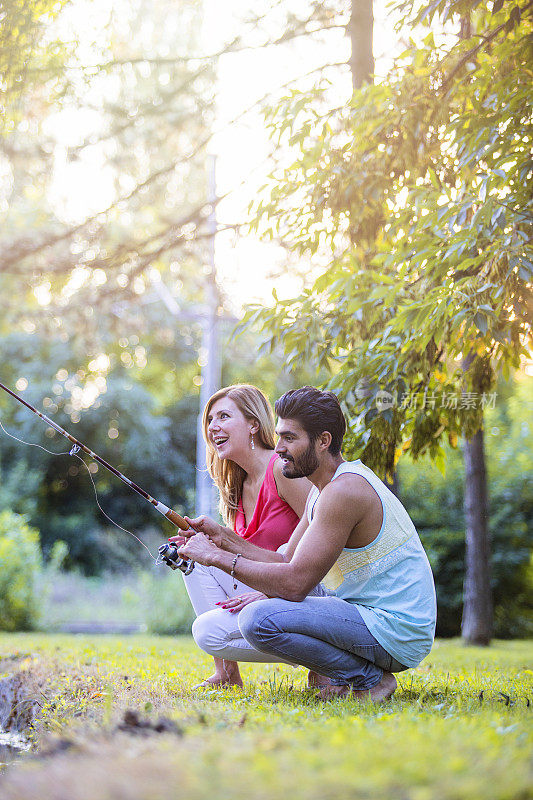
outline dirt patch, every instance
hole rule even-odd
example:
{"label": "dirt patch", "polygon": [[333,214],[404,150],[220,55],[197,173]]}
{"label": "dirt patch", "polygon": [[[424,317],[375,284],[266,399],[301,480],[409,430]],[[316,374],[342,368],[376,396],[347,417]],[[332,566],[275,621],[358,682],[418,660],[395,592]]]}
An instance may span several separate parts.
{"label": "dirt patch", "polygon": [[151,733],[170,733],[179,736],[183,736],[183,729],[174,721],[167,717],[161,716],[154,722],[148,719],[144,719],[134,710],[129,709],[125,711],[122,722],[118,725],[117,730],[133,734],[149,735]]}
{"label": "dirt patch", "polygon": [[165,800],[169,797],[188,796],[176,788],[183,780],[183,765],[181,761],[184,746],[195,753],[198,749],[198,742],[188,745],[187,728],[164,716],[153,719],[132,708],[123,711],[119,723],[105,731],[83,726],[60,736],[47,735],[41,740],[39,750],[26,756],[20,764],[12,765],[0,775],[0,795],[3,800],[25,800],[35,797],[46,800],[112,800]]}

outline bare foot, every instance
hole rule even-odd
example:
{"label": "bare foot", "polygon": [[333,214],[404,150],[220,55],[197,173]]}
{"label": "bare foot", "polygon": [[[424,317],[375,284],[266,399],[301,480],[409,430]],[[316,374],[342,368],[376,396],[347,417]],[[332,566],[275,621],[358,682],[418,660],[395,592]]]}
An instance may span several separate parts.
{"label": "bare foot", "polygon": [[213,688],[225,686],[238,686],[242,688],[243,684],[239,669],[237,662],[215,658],[215,672],[205,680],[193,687],[194,689],[203,688]]}
{"label": "bare foot", "polygon": [[225,676],[214,673],[214,674],[193,687],[193,689],[206,688],[215,688],[225,686],[230,686],[234,685],[243,688],[243,683],[241,678],[229,678]]}
{"label": "bare foot", "polygon": [[397,687],[397,681],[392,673],[384,672],[380,682],[369,690],[354,690],[351,685],[342,685],[340,686],[332,685],[321,688],[318,699],[326,701],[348,696],[352,699],[369,700],[374,703],[382,702],[392,696]]}
{"label": "bare foot", "polygon": [[381,681],[375,686],[370,689],[370,697],[373,703],[377,703],[381,702],[391,697],[394,693],[397,687],[397,681],[393,674],[388,672],[384,671]]}
{"label": "bare foot", "polygon": [[353,692],[351,684],[345,685],[338,685],[330,684],[322,687],[316,699],[323,701],[329,701],[340,697],[351,696]]}
{"label": "bare foot", "polygon": [[330,681],[329,677],[322,675],[317,672],[310,670],[308,676],[307,684],[309,688],[321,687],[330,685]]}

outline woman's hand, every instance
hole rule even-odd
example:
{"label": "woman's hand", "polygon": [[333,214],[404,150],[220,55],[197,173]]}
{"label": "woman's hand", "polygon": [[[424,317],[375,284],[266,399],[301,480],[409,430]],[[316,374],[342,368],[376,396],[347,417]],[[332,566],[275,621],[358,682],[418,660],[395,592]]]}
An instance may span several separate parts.
{"label": "woman's hand", "polygon": [[191,537],[179,548],[178,553],[181,557],[195,561],[206,566],[211,566],[211,556],[220,549],[202,532],[197,532]]}
{"label": "woman's hand", "polygon": [[228,598],[227,600],[216,603],[220,608],[228,610],[231,613],[237,613],[247,605],[258,600],[267,599],[267,595],[258,591],[252,591],[239,595],[238,597]]}

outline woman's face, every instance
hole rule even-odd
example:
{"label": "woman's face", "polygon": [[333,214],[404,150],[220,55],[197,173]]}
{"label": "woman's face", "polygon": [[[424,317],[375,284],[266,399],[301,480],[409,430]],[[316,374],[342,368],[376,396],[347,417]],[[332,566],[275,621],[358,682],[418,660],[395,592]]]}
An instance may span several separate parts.
{"label": "woman's face", "polygon": [[258,426],[244,416],[234,401],[228,397],[223,397],[214,402],[207,417],[208,429],[208,435],[216,450],[219,457],[223,459],[239,460],[239,456],[250,451],[250,435]]}

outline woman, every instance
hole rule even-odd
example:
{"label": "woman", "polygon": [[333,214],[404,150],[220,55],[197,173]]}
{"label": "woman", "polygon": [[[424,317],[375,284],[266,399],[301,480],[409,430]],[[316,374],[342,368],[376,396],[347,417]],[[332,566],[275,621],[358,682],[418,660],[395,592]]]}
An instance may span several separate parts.
{"label": "woman", "polygon": [[[275,552],[286,544],[303,514],[311,485],[306,478],[288,479],[282,474],[281,463],[274,451],[274,417],[271,407],[263,393],[252,385],[240,384],[221,389],[209,399],[203,414],[203,431],[206,444],[206,459],[208,470],[220,492],[220,510],[227,527],[216,526],[220,534],[232,543],[237,553],[243,538],[250,544]],[[193,634],[197,643],[210,640],[210,651],[217,650],[217,641],[222,644],[232,640],[244,649],[249,649],[238,628],[236,614],[246,605],[265,596],[217,569],[196,564],[190,575],[184,577],[187,590],[198,619],[193,626]],[[215,672],[199,686],[242,685],[238,662],[215,657]],[[225,612],[206,616],[206,611],[227,608]],[[184,538],[176,535],[170,540],[183,544]],[[203,521],[187,519],[193,528]],[[258,659],[265,660],[265,656],[258,653]]]}

